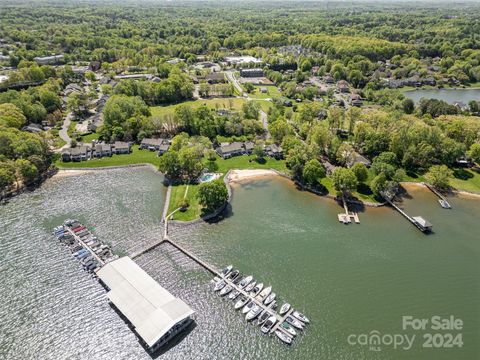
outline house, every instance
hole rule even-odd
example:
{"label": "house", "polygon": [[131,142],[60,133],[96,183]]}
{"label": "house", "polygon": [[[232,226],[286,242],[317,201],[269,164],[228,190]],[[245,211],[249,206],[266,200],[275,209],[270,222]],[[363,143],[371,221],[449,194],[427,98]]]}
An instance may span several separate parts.
{"label": "house", "polygon": [[339,80],[337,83],[337,90],[342,93],[348,93],[349,91],[349,85],[347,81],[343,80]]}
{"label": "house", "polygon": [[412,218],[414,222],[422,231],[427,232],[428,232],[432,230],[432,224],[427,220],[420,216],[416,216]]}
{"label": "house", "polygon": [[361,107],[363,104],[363,102],[359,94],[353,93],[351,95],[350,93],[349,100],[350,104],[353,106]]}
{"label": "house", "polygon": [[268,156],[276,159],[280,159],[283,158],[283,151],[281,147],[275,144],[273,144],[265,146],[265,151]]}
{"label": "house", "polygon": [[262,69],[258,68],[253,68],[255,69],[244,69],[240,70],[240,76],[243,77],[263,77],[264,75],[264,73]]}
{"label": "house", "polygon": [[469,168],[473,166],[473,162],[471,158],[465,156],[459,157],[461,158],[456,159],[455,164],[460,167],[464,167]]}
{"label": "house", "polygon": [[59,55],[50,56],[42,57],[34,57],[33,61],[34,60],[38,65],[48,65],[57,64],[64,61],[64,55],[62,54]]}
{"label": "house", "polygon": [[26,126],[23,127],[22,130],[25,131],[32,133],[38,133],[42,131],[43,131],[43,129],[41,125],[33,123],[31,123]]}
{"label": "house", "polygon": [[325,83],[328,84],[333,84],[334,82],[334,80],[332,76],[328,75],[327,74],[324,78]]}
{"label": "house", "polygon": [[217,147],[216,151],[220,157],[221,156],[224,159],[231,158],[231,157],[245,154],[245,150],[244,143],[240,142],[235,142],[231,143],[223,143],[218,147]]}
{"label": "house", "polygon": [[157,138],[145,138],[141,141],[140,145],[140,149],[147,149],[151,151],[159,151],[161,146],[164,145],[170,145],[171,141],[169,139]]}
{"label": "house", "polygon": [[159,146],[158,153],[159,157],[160,156],[167,152],[168,151],[170,147],[170,143],[165,142],[163,143]]}
{"label": "house", "polygon": [[99,61],[91,61],[88,67],[90,71],[91,71],[95,72],[101,69],[101,62]]}
{"label": "house", "polygon": [[246,141],[244,144],[245,152],[250,155],[250,153],[251,155],[255,146],[255,143],[251,141]]}
{"label": "house", "polygon": [[263,93],[267,93],[268,92],[267,88],[263,87],[261,89],[260,87],[260,92]]}
{"label": "house", "polygon": [[112,156],[112,148],[111,144],[107,144],[97,143],[94,148],[95,156],[96,157],[98,158],[103,157],[108,157]]}
{"label": "house", "polygon": [[210,84],[226,83],[225,74],[222,72],[213,72],[205,76],[205,80]]}
{"label": "house", "polygon": [[129,154],[131,151],[131,147],[130,143],[126,142],[123,142],[117,141],[113,144],[112,148],[112,152],[116,154]]}
{"label": "house", "polygon": [[457,101],[452,104],[458,108],[463,111],[467,111],[469,110],[469,106],[463,102],[459,101]]}
{"label": "house", "polygon": [[353,152],[347,161],[346,163],[347,167],[351,167],[356,163],[361,163],[365,165],[366,167],[370,167],[371,165],[371,161],[365,157],[360,154],[356,152]]}
{"label": "house", "polygon": [[79,85],[74,83],[71,83],[67,85],[63,91],[63,93],[65,96],[69,96],[71,93],[76,92],[81,93],[83,92],[83,88]]}
{"label": "house", "polygon": [[63,149],[62,154],[62,161],[66,162],[73,161],[75,161],[74,162],[87,160],[90,156],[91,155],[91,151],[89,147],[85,146],[77,146],[79,147]]}

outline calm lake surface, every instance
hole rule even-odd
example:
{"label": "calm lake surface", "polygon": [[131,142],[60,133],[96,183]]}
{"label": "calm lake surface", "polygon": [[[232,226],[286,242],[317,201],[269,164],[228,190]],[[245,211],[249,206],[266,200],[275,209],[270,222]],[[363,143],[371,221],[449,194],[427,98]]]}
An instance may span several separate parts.
{"label": "calm lake surface", "polygon": [[[166,243],[137,259],[138,264],[173,294],[185,300],[196,312],[196,322],[176,346],[157,356],[160,359],[473,359],[479,356],[480,316],[480,287],[479,200],[451,198],[452,211],[442,209],[432,194],[419,188],[409,188],[410,196],[402,205],[411,215],[422,215],[433,223],[435,233],[426,237],[391,209],[369,209],[359,214],[362,224],[345,226],[339,223],[335,215],[342,210],[332,201],[298,191],[284,178],[270,178],[235,186],[232,208],[227,218],[220,223],[172,228],[172,238],[218,268],[231,263],[240,270],[273,287],[278,296],[306,314],[312,323],[290,348],[282,344],[274,337],[263,337],[257,326],[246,324],[242,316],[233,310],[232,303],[212,293],[211,275]],[[165,195],[161,176],[147,168],[103,171],[48,180],[39,190],[19,196],[0,208],[0,334],[0,359],[151,359],[127,325],[107,303],[104,289],[84,272],[63,246],[53,239],[50,229],[69,217],[75,217],[94,229],[96,235],[110,243],[118,254],[128,254],[157,239],[163,230],[159,223]],[[453,315],[464,321],[462,349],[422,349],[423,332],[402,331],[402,315],[424,318]],[[365,347],[348,345],[347,338],[350,334],[367,334],[376,329],[382,334],[416,334],[414,345],[409,352],[384,345],[379,353]]]}
{"label": "calm lake surface", "polygon": [[412,99],[415,103],[419,102],[421,98],[434,99],[442,100],[448,103],[452,104],[455,102],[462,102],[467,105],[471,100],[480,101],[480,89],[463,89],[420,89],[405,91],[403,93],[406,97]]}

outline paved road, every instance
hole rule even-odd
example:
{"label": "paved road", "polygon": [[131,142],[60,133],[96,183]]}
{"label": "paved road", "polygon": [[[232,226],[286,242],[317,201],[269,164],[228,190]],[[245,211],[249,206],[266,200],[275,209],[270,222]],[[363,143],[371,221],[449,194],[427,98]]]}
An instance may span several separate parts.
{"label": "paved road", "polygon": [[265,130],[265,135],[266,139],[270,139],[271,135],[269,131],[268,126],[267,114],[262,110],[261,109],[259,113],[260,115],[260,119],[262,123],[263,127]]}
{"label": "paved road", "polygon": [[61,129],[59,132],[59,137],[67,143],[67,144],[62,147],[62,149],[70,146],[71,139],[69,135],[68,134],[68,128],[72,120],[73,116],[73,114],[72,113],[68,113],[65,118]]}
{"label": "paved road", "polygon": [[227,78],[234,86],[239,93],[240,94],[242,95],[243,94],[243,90],[241,86],[238,82],[238,81],[235,77],[232,70],[229,70],[225,71]]}

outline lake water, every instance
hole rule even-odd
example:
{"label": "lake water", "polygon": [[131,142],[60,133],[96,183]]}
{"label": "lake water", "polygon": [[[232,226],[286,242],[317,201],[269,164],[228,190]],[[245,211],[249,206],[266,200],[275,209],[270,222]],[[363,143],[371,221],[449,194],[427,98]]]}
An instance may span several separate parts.
{"label": "lake water", "polygon": [[[220,223],[171,228],[171,237],[207,261],[219,267],[232,263],[240,270],[273,287],[278,296],[306,314],[312,323],[290,348],[274,337],[264,337],[256,326],[246,323],[230,302],[212,293],[211,275],[166,243],[136,259],[137,263],[173,294],[185,300],[196,312],[196,322],[175,346],[157,357],[161,359],[467,359],[478,358],[480,328],[479,237],[480,200],[451,198],[452,210],[442,210],[432,193],[412,187],[402,206],[413,215],[422,215],[433,223],[435,234],[425,236],[391,209],[370,209],[360,213],[361,224],[342,225],[335,216],[342,210],[333,201],[298,191],[284,178],[271,178],[235,186],[232,206],[227,218]],[[100,172],[48,180],[39,190],[19,196],[0,208],[0,282],[0,359],[151,359],[128,326],[107,303],[104,289],[84,272],[64,247],[51,237],[51,228],[69,217],[76,217],[93,229],[96,235],[110,243],[117,253],[129,254],[161,236],[160,218],[165,194],[161,175],[147,169],[126,169]],[[424,318],[453,315],[464,321],[463,337],[464,347],[460,349],[422,349],[421,332],[401,331],[401,318],[404,314]],[[413,347],[410,351],[394,350],[386,345],[378,353],[365,347],[348,345],[347,338],[350,334],[370,333],[373,329],[385,334],[418,334]]]}
{"label": "lake water", "polygon": [[414,90],[404,91],[403,94],[408,98],[412,99],[415,103],[419,102],[421,98],[434,99],[442,100],[448,103],[452,104],[455,102],[462,102],[467,105],[471,100],[480,101],[480,89],[418,89]]}

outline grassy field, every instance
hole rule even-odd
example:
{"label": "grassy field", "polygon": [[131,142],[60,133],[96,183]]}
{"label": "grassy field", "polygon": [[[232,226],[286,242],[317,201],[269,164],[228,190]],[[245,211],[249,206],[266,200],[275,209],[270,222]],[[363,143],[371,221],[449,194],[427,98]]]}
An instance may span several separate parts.
{"label": "grassy field", "polygon": [[199,218],[200,217],[202,208],[198,202],[197,196],[198,188],[198,184],[193,185],[180,185],[172,186],[172,189],[169,206],[168,213],[169,214],[179,207],[183,199],[187,198],[189,202],[189,208],[184,212],[178,211],[173,215],[172,220],[187,221]]}
{"label": "grassy field", "polygon": [[176,107],[183,105],[187,105],[193,108],[197,108],[203,105],[205,105],[213,109],[229,109],[231,108],[237,110],[241,109],[246,100],[241,98],[214,98],[212,99],[204,99],[182,102],[182,103],[166,106],[160,106],[150,107],[151,112],[152,116],[158,116],[173,115]]}
{"label": "grassy field", "polygon": [[454,188],[458,190],[462,190],[471,192],[480,193],[480,170],[470,169],[466,169],[458,168],[454,170],[454,177],[450,181],[450,185]]}
{"label": "grassy field", "polygon": [[[269,98],[280,97],[281,95],[280,91],[279,90],[276,86],[270,85],[254,85],[255,89],[253,92],[248,94],[249,97],[253,99],[265,99]],[[263,88],[267,89],[267,93],[262,93],[259,89]]]}
{"label": "grassy field", "polygon": [[68,162],[64,163],[60,159],[55,162],[56,166],[61,169],[76,168],[91,168],[111,166],[122,166],[136,164],[143,164],[148,163],[158,167],[159,163],[159,159],[156,151],[140,150],[136,144],[132,149],[132,154],[115,155],[108,157],[79,162]]}
{"label": "grassy field", "polygon": [[85,143],[89,143],[93,140],[97,140],[99,138],[99,134],[95,133],[91,133],[86,135],[81,136],[81,142]]}

